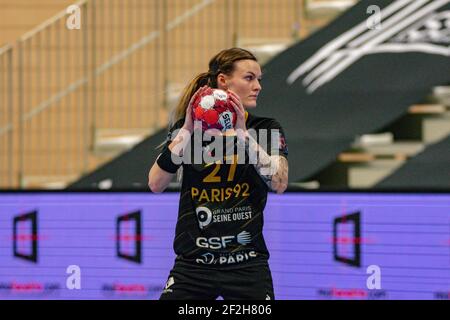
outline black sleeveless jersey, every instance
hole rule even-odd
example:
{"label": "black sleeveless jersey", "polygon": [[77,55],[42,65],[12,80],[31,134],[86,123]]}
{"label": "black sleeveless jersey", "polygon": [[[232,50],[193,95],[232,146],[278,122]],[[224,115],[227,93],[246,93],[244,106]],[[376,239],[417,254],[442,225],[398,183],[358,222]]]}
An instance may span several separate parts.
{"label": "black sleeveless jersey", "polygon": [[[257,172],[253,164],[248,164],[248,155],[244,164],[236,158],[243,152],[224,152],[224,160],[207,163],[203,160],[196,164],[183,164],[182,183],[179,204],[179,210],[174,243],[174,249],[177,256],[176,262],[202,267],[231,269],[251,265],[266,263],[269,255],[263,236],[263,212],[266,204],[269,188]],[[259,143],[270,155],[277,151],[282,156],[287,157],[288,151],[283,129],[275,119],[254,116],[246,112],[247,117],[246,122],[247,129],[254,129],[260,139],[260,132],[266,130],[268,137],[267,144]],[[182,126],[185,119],[181,119],[170,129],[165,148],[170,144],[174,131]],[[272,132],[278,132],[275,139],[279,139],[279,143],[272,143],[271,136]],[[202,142],[202,148],[208,148],[209,142]],[[236,139],[232,144],[236,147]]]}

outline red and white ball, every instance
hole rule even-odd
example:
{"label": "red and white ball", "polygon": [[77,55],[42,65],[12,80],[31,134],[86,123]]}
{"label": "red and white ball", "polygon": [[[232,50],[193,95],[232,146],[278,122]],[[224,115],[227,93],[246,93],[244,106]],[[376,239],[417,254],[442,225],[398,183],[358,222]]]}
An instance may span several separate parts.
{"label": "red and white ball", "polygon": [[201,121],[203,131],[210,129],[217,129],[223,132],[235,127],[237,116],[236,112],[230,102],[230,95],[224,90],[207,87],[199,94],[193,102],[192,115],[194,121]]}

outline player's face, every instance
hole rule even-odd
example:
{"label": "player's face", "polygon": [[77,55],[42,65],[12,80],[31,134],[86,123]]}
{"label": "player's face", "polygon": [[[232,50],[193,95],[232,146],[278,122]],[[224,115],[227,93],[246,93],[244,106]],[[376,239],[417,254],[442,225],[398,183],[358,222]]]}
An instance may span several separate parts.
{"label": "player's face", "polygon": [[257,103],[257,99],[260,92],[262,88],[260,83],[262,74],[260,66],[256,61],[252,60],[241,60],[236,62],[235,63],[235,69],[231,75],[226,77],[226,89],[232,90],[234,92],[239,96],[244,107],[245,108],[255,108]]}

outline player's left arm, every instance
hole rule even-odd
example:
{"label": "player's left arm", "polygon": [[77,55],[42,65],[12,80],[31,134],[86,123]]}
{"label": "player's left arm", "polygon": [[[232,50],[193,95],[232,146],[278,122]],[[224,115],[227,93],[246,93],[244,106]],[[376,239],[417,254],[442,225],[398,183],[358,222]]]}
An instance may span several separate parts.
{"label": "player's left arm", "polygon": [[270,155],[270,161],[275,163],[274,167],[277,168],[275,172],[271,178],[271,189],[279,194],[284,192],[287,188],[288,184],[288,160],[284,156],[278,155]]}
{"label": "player's left arm", "polygon": [[255,169],[270,189],[279,194],[283,193],[287,189],[288,183],[288,161],[286,157],[280,154],[268,154],[257,142],[252,136],[246,133],[244,138],[250,163],[254,164]]}

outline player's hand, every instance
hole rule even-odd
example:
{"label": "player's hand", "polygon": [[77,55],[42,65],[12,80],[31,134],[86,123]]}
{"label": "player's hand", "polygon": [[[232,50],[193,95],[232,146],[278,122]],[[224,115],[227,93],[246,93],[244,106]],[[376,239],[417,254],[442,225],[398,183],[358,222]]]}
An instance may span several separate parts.
{"label": "player's hand", "polygon": [[194,123],[192,116],[192,106],[198,95],[202,93],[207,87],[206,85],[201,87],[194,93],[189,102],[188,106],[186,110],[185,121],[182,128],[189,131],[192,134],[197,125],[202,125],[199,123]]}
{"label": "player's hand", "polygon": [[227,90],[230,98],[230,103],[235,110],[237,116],[236,123],[235,127],[224,132],[214,128],[208,129],[205,132],[206,135],[211,137],[228,136],[235,136],[240,134],[242,135],[246,132],[245,117],[245,111],[240,99],[238,95],[231,90]]}
{"label": "player's hand", "polygon": [[237,135],[240,136],[244,134],[247,130],[245,120],[245,110],[239,97],[237,94],[230,90],[227,91],[230,93],[230,102],[233,107],[236,111],[237,117],[235,128]]}

